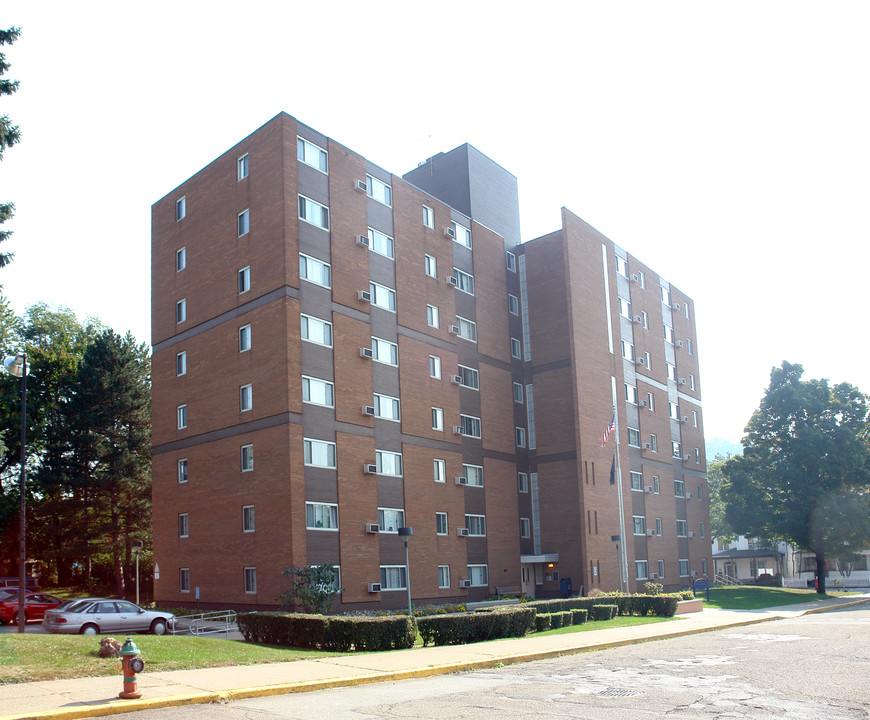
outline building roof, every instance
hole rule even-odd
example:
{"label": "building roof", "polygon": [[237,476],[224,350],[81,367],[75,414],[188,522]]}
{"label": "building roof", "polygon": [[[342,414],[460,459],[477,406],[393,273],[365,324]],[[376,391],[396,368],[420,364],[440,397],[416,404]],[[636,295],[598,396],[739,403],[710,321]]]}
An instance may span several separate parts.
{"label": "building roof", "polygon": [[779,554],[768,549],[743,550],[731,549],[712,554],[714,559],[728,559],[757,558],[757,557],[774,558]]}

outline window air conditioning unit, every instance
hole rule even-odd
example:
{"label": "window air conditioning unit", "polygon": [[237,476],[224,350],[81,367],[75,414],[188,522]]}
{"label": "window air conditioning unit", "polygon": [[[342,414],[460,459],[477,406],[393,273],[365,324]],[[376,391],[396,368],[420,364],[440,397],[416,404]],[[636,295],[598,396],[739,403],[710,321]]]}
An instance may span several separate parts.
{"label": "window air conditioning unit", "polygon": [[371,302],[371,295],[370,291],[364,290],[359,290],[358,293],[358,300],[365,302]]}
{"label": "window air conditioning unit", "polygon": [[647,405],[647,401],[643,400],[639,401],[639,406],[642,407],[646,407]]}
{"label": "window air conditioning unit", "polygon": [[694,494],[690,492],[686,494],[686,498],[688,499],[692,499],[694,498]]}
{"label": "window air conditioning unit", "polygon": [[366,523],[366,533],[371,534],[379,534],[379,527],[378,523]]}
{"label": "window air conditioning unit", "polygon": [[375,412],[374,406],[366,405],[362,405],[361,410],[362,414],[368,416],[374,416]]}
{"label": "window air conditioning unit", "polygon": [[448,328],[448,332],[453,335],[459,335],[460,331],[460,329],[458,325],[450,325]]}
{"label": "window air conditioning unit", "polygon": [[673,309],[677,311],[678,311],[681,309],[681,305],[679,303],[675,303],[673,306]]}
{"label": "window air conditioning unit", "polygon": [[643,316],[637,315],[635,316],[634,317],[634,322],[640,324],[642,323],[642,317]]}
{"label": "window air conditioning unit", "polygon": [[358,191],[362,192],[367,193],[368,189],[367,182],[363,180],[355,180],[354,183],[354,188]]}
{"label": "window air conditioning unit", "polygon": [[379,583],[368,583],[368,592],[371,593],[377,593],[381,592],[381,584]]}
{"label": "window air conditioning unit", "polygon": [[637,274],[632,274],[631,277],[631,281],[634,282],[639,282],[639,275]]}
{"label": "window air conditioning unit", "polygon": [[447,284],[455,287],[457,284],[457,279],[456,277],[451,275],[446,278],[446,280]]}
{"label": "window air conditioning unit", "polygon": [[677,346],[679,347],[683,347],[684,344],[682,340],[678,340],[677,342]]}
{"label": "window air conditioning unit", "polygon": [[657,573],[652,573],[651,578],[654,579],[654,580],[659,578],[659,574]]}
{"label": "window air conditioning unit", "polygon": [[645,486],[645,492],[648,493],[652,493],[653,491],[653,486]]}
{"label": "window air conditioning unit", "polygon": [[689,454],[685,454],[684,456],[684,460],[688,461],[691,459],[691,455]]}
{"label": "window air conditioning unit", "polygon": [[450,381],[453,384],[457,385],[461,385],[462,383],[462,377],[459,375],[452,375]]}
{"label": "window air conditioning unit", "polygon": [[463,435],[464,433],[463,429],[461,425],[456,425],[452,426],[452,431],[454,435]]}
{"label": "window air conditioning unit", "polygon": [[368,347],[360,347],[360,357],[369,359],[373,359],[373,352],[372,348]]}
{"label": "window air conditioning unit", "polygon": [[445,227],[443,230],[445,237],[450,237],[448,238],[454,239],[455,237],[455,232],[454,228],[450,227]]}
{"label": "window air conditioning unit", "polygon": [[644,443],[643,448],[646,450],[650,450],[651,448],[651,444],[649,443]]}
{"label": "window air conditioning unit", "polygon": [[649,536],[654,536],[656,535],[656,531],[651,529],[646,531],[646,535]]}
{"label": "window air conditioning unit", "polygon": [[459,583],[459,587],[463,589],[466,589],[471,587],[471,581],[467,579],[461,579]]}
{"label": "window air conditioning unit", "polygon": [[686,382],[685,378],[680,378],[679,380],[679,384],[681,385],[685,385],[686,383]]}
{"label": "window air conditioning unit", "polygon": [[683,423],[688,423],[688,416],[682,416],[681,421]]}
{"label": "window air conditioning unit", "polygon": [[691,574],[692,577],[697,577],[697,571],[692,571]]}
{"label": "window air conditioning unit", "polygon": [[460,537],[466,537],[470,534],[469,533],[468,529],[464,527],[461,527],[457,528],[457,535]]}
{"label": "window air conditioning unit", "polygon": [[377,474],[377,464],[372,464],[367,463],[363,464],[363,474]]}
{"label": "window air conditioning unit", "polygon": [[467,485],[468,481],[466,477],[464,476],[455,476],[455,484],[458,485]]}
{"label": "window air conditioning unit", "polygon": [[369,246],[369,237],[366,235],[358,235],[356,238],[356,244],[367,247]]}

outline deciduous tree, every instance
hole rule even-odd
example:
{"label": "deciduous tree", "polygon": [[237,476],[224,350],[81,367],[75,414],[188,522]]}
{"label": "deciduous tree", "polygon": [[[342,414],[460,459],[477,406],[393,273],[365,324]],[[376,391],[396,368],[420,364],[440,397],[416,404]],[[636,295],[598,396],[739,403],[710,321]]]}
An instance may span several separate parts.
{"label": "deciduous tree", "polygon": [[[3,114],[0,118],[0,160],[2,160],[5,150],[20,141],[20,132],[18,126],[12,124],[8,116]],[[0,96],[12,94],[17,91],[19,84],[18,80],[10,80],[3,77],[10,68],[4,53],[0,51]],[[20,28],[13,27],[6,30],[0,30],[0,47],[11,44],[17,40],[20,34]],[[14,213],[14,203],[0,203],[0,226],[12,217]],[[0,268],[5,266],[12,260],[12,254],[8,252],[0,252]],[[11,236],[11,231],[0,230],[0,243],[5,241]]]}

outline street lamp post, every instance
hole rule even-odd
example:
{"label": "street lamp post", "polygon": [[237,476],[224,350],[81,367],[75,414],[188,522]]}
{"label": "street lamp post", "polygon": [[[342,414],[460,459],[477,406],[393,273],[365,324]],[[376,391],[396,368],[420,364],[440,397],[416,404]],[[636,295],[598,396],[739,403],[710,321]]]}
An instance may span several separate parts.
{"label": "street lamp post", "polygon": [[412,606],[411,596],[410,575],[408,544],[408,537],[413,535],[413,527],[398,527],[398,536],[404,536],[404,542],[406,566],[406,582],[408,606],[409,616],[414,623],[415,621]]}
{"label": "street lamp post", "polygon": [[134,540],[131,545],[136,557],[136,603],[138,606],[140,602],[139,583],[139,556],[144,544],[142,540]]}
{"label": "street lamp post", "polygon": [[21,444],[20,467],[20,517],[19,540],[19,588],[18,633],[24,633],[26,624],[25,597],[27,588],[26,580],[26,458],[27,364],[27,355],[20,353],[4,359],[4,367],[9,374],[21,378]]}

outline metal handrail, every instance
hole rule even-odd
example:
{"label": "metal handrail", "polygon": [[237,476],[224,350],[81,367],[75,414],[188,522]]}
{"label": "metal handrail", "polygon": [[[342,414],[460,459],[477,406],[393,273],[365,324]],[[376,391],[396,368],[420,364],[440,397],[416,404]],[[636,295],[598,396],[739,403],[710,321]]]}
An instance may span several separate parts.
{"label": "metal handrail", "polygon": [[222,610],[175,617],[171,627],[171,634],[181,634],[188,633],[196,636],[217,633],[227,633],[237,630],[237,613],[232,610]]}

